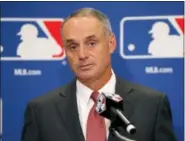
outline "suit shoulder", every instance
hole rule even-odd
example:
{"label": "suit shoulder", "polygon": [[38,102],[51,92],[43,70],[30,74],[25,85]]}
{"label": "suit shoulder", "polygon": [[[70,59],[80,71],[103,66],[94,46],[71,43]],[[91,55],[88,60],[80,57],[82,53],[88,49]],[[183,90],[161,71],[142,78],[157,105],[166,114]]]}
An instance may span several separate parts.
{"label": "suit shoulder", "polygon": [[134,105],[139,108],[140,106],[141,108],[145,107],[146,109],[157,108],[160,104],[165,98],[168,99],[166,94],[162,93],[163,92],[158,91],[146,86],[133,82],[127,81],[128,80],[123,80],[123,85],[124,83],[123,88],[125,84],[128,89],[129,86],[130,90],[130,91],[126,97],[127,100]]}
{"label": "suit shoulder", "polygon": [[69,85],[70,84],[65,84],[67,85],[62,86],[50,91],[35,98],[30,101],[29,104],[33,103],[36,104],[47,104],[52,103],[58,100],[59,97],[62,97],[61,94],[62,91],[66,89]]}
{"label": "suit shoulder", "polygon": [[138,96],[136,97],[151,98],[157,99],[156,98],[158,99],[163,97],[166,96],[163,92],[156,90],[147,86],[145,86],[141,84],[133,82],[131,82],[127,80],[123,80],[124,84],[131,88],[133,95]]}

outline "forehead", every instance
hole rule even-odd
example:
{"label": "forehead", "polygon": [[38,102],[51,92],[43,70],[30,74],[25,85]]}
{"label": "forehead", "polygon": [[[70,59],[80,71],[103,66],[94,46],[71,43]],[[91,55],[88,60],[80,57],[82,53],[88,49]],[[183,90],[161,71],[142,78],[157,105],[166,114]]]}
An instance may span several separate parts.
{"label": "forehead", "polygon": [[96,35],[98,36],[103,33],[102,32],[104,28],[103,29],[103,25],[97,18],[90,16],[86,17],[74,17],[68,20],[65,24],[63,28],[63,38],[66,39],[66,38],[77,39],[84,38],[91,35]]}

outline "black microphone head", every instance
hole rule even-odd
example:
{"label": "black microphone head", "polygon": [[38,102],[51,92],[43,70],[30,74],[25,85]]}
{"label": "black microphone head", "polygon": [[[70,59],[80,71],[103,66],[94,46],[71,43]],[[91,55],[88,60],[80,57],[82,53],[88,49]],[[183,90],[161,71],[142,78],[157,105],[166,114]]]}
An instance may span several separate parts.
{"label": "black microphone head", "polygon": [[116,127],[121,125],[129,134],[134,134],[136,131],[136,129],[134,125],[130,123],[130,122],[124,115],[122,111],[123,111],[123,100],[121,96],[117,94],[105,93],[100,93],[98,96],[98,98],[96,104],[96,112],[100,115],[106,118],[111,120],[112,124],[112,127],[116,128]]}
{"label": "black microphone head", "polygon": [[119,95],[115,94],[107,93],[102,92],[104,93],[100,93],[97,100],[96,111],[98,114],[109,119],[113,121],[116,120],[117,115],[116,114],[112,109],[112,107],[114,107],[118,109],[123,109],[122,99]]}
{"label": "black microphone head", "polygon": [[112,106],[118,109],[123,110],[123,100],[121,96],[117,94],[107,93],[109,92],[105,92],[103,93],[105,96],[107,101],[106,101],[108,106]]}

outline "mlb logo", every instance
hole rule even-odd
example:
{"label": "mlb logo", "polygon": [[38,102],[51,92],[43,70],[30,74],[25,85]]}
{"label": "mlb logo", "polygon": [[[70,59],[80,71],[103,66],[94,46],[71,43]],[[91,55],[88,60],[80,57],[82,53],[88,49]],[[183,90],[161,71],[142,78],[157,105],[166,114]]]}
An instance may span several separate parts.
{"label": "mlb logo", "polygon": [[106,99],[104,94],[102,93],[100,94],[99,95],[97,100],[96,111],[99,115],[100,114],[103,113],[106,109]]}
{"label": "mlb logo", "polygon": [[111,99],[117,102],[118,102],[122,101],[122,97],[121,99],[120,95],[116,94],[112,94],[112,96],[110,96]]}
{"label": "mlb logo", "polygon": [[65,57],[64,49],[62,45],[62,40],[60,32],[61,27],[63,20],[64,19],[46,18],[1,18],[1,50],[1,60],[63,60]]}
{"label": "mlb logo", "polygon": [[183,45],[184,39],[183,41],[184,31],[184,17],[182,16],[146,16],[142,17],[126,17],[121,20],[120,27],[120,54],[123,59],[145,59],[166,58],[182,58],[184,55]]}

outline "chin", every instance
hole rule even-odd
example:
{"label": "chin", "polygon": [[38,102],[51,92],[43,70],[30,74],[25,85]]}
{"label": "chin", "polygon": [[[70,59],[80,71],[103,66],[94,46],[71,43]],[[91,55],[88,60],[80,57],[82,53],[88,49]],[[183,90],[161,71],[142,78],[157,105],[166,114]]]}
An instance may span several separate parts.
{"label": "chin", "polygon": [[82,73],[78,73],[76,76],[80,79],[86,81],[87,80],[91,80],[95,78],[96,76],[94,73],[90,72],[80,72]]}

